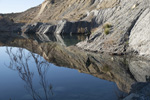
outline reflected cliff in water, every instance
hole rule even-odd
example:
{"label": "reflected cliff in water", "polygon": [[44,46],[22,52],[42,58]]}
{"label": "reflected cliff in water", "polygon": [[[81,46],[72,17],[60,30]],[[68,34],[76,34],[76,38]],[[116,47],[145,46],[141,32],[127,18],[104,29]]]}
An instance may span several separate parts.
{"label": "reflected cliff in water", "polygon": [[76,34],[67,34],[69,35],[63,34],[59,35],[55,34],[22,34],[22,38],[23,37],[27,39],[30,39],[35,40],[42,43],[43,42],[56,42],[61,44],[65,46],[69,46],[77,44],[77,43],[86,39],[86,35],[82,34],[74,35]]}
{"label": "reflected cliff in water", "polygon": [[[46,43],[38,42],[36,41],[31,39],[15,38],[8,38],[7,41],[1,40],[0,43],[1,46],[7,46],[24,48],[32,52],[31,54],[25,57],[23,56],[25,56],[21,49],[19,49],[18,54],[15,54],[11,53],[11,48],[9,51],[7,48],[7,53],[8,53],[11,59],[10,68],[14,69],[18,71],[21,79],[22,78],[26,83],[27,84],[27,88],[29,87],[33,98],[40,98],[40,96],[32,87],[32,81],[33,73],[29,70],[28,65],[28,61],[31,56],[35,61],[39,76],[42,84],[41,85],[43,88],[45,94],[46,100],[48,100],[48,96],[49,90],[51,95],[53,94],[52,90],[52,86],[46,83],[45,78],[46,71],[48,64],[48,62],[52,63],[58,66],[61,66],[73,69],[75,69],[82,73],[86,73],[102,79],[110,81],[115,82],[120,90],[127,93],[131,90],[131,85],[135,83],[136,82],[146,82],[145,76],[150,76],[150,63],[148,60],[144,60],[137,58],[132,57],[128,57],[110,56],[110,55],[94,53],[83,51],[78,48],[73,46],[67,47],[66,47],[61,43],[62,44],[55,42],[44,42]],[[41,56],[47,61],[37,60],[40,56]],[[51,89],[47,90],[46,86],[47,87],[49,85]],[[34,53],[38,54],[39,56],[35,56]],[[44,67],[44,70],[40,69]]]}

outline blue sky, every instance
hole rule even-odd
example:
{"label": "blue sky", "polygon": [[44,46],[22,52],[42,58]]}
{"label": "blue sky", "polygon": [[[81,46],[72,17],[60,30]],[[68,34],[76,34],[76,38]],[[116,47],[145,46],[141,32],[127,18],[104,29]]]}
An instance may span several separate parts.
{"label": "blue sky", "polygon": [[30,8],[38,5],[42,3],[44,0],[0,0],[0,13],[8,13],[17,12],[21,12],[26,10]]}

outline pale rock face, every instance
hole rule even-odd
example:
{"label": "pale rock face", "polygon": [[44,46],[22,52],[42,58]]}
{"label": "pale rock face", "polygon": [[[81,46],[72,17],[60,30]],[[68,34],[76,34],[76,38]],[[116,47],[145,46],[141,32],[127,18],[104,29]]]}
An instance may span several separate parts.
{"label": "pale rock face", "polygon": [[150,56],[150,9],[148,9],[150,8],[146,9],[137,22],[131,32],[129,39],[129,44],[130,48],[131,48],[139,53],[139,55]]}
{"label": "pale rock face", "polygon": [[40,10],[36,17],[34,17],[36,18],[32,20],[34,20],[38,18],[42,13],[45,9],[47,5],[50,1],[45,1],[41,6]]}

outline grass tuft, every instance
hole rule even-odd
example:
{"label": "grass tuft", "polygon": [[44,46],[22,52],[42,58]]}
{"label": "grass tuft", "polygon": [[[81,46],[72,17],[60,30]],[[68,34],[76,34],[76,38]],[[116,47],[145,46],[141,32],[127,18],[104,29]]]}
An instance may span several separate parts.
{"label": "grass tuft", "polygon": [[107,36],[110,32],[112,25],[107,23],[108,24],[106,24],[103,26],[104,32]]}

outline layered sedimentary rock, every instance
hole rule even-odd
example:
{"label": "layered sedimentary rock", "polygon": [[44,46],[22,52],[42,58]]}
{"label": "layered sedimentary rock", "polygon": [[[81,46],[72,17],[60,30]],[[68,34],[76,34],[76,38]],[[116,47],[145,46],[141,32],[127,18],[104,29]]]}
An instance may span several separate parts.
{"label": "layered sedimentary rock", "polygon": [[[58,27],[55,29],[54,27],[53,31],[60,34],[61,33],[85,33],[85,28],[87,27],[89,31],[101,24],[101,18],[100,21],[98,17],[101,17],[99,11],[100,9],[109,8],[110,8],[118,4],[119,1],[115,0],[110,0],[112,1],[106,0],[86,0],[88,1],[82,0],[58,0],[60,1],[54,0],[45,0],[42,4],[38,6],[21,13],[13,14],[8,14],[4,16],[7,17],[8,17],[16,22],[24,22],[29,24],[29,26],[33,26],[33,23],[37,22],[48,23]],[[111,14],[108,15],[111,16]],[[35,30],[38,31],[38,30],[39,29]],[[99,12],[99,16],[98,14]],[[28,28],[30,27],[26,27]],[[27,30],[29,29],[25,29]]]}
{"label": "layered sedimentary rock", "polygon": [[[87,27],[88,30],[90,31],[91,26],[90,28],[89,26],[92,24],[86,21],[73,22],[69,22],[65,20],[62,20],[60,21],[55,25],[54,25],[50,23],[40,23],[28,24],[22,27],[22,31],[23,33],[32,34],[54,34],[58,35],[63,34],[75,34],[79,33],[77,34],[85,33],[85,28]],[[88,25],[88,28],[87,26]]]}
{"label": "layered sedimentary rock", "polygon": [[[149,4],[150,0],[131,0],[133,1],[125,0],[71,0],[45,0],[42,4],[38,6],[21,13],[15,14],[8,14],[4,16],[11,18],[16,22],[23,22],[27,23],[26,28],[22,31],[27,32],[30,28],[32,33],[32,31],[43,34],[50,32],[50,33],[59,34],[64,33],[68,34],[77,33],[85,33],[86,26],[88,30],[92,33],[89,40],[85,40],[85,41],[77,44],[77,46],[86,50],[94,51],[105,52],[113,54],[125,54],[129,52],[135,52],[140,55],[149,56],[150,51],[147,47],[149,46],[149,39],[150,39],[148,34],[150,30],[149,25],[150,20],[149,17]],[[43,24],[38,27],[33,27],[35,22],[42,22]],[[50,24],[48,25],[44,23]]]}
{"label": "layered sedimentary rock", "polygon": [[[105,19],[104,24],[100,25],[96,31],[91,35],[90,42],[86,41],[83,42],[78,44],[77,46],[88,50],[105,52],[121,54],[121,53],[125,53],[130,45],[130,35],[132,31],[134,26],[136,25],[143,13],[147,10],[148,6],[146,4],[147,1],[139,0],[134,0],[130,1],[126,0],[120,0],[120,3],[116,6],[115,7],[101,10],[99,11],[103,14],[103,18],[102,18],[98,17],[102,20],[104,18]],[[137,36],[141,36],[138,33],[138,31],[134,31],[137,33]],[[149,28],[146,29],[149,30]],[[108,15],[111,14],[110,16]],[[143,21],[142,19],[141,22]],[[135,51],[135,48],[134,49]]]}

